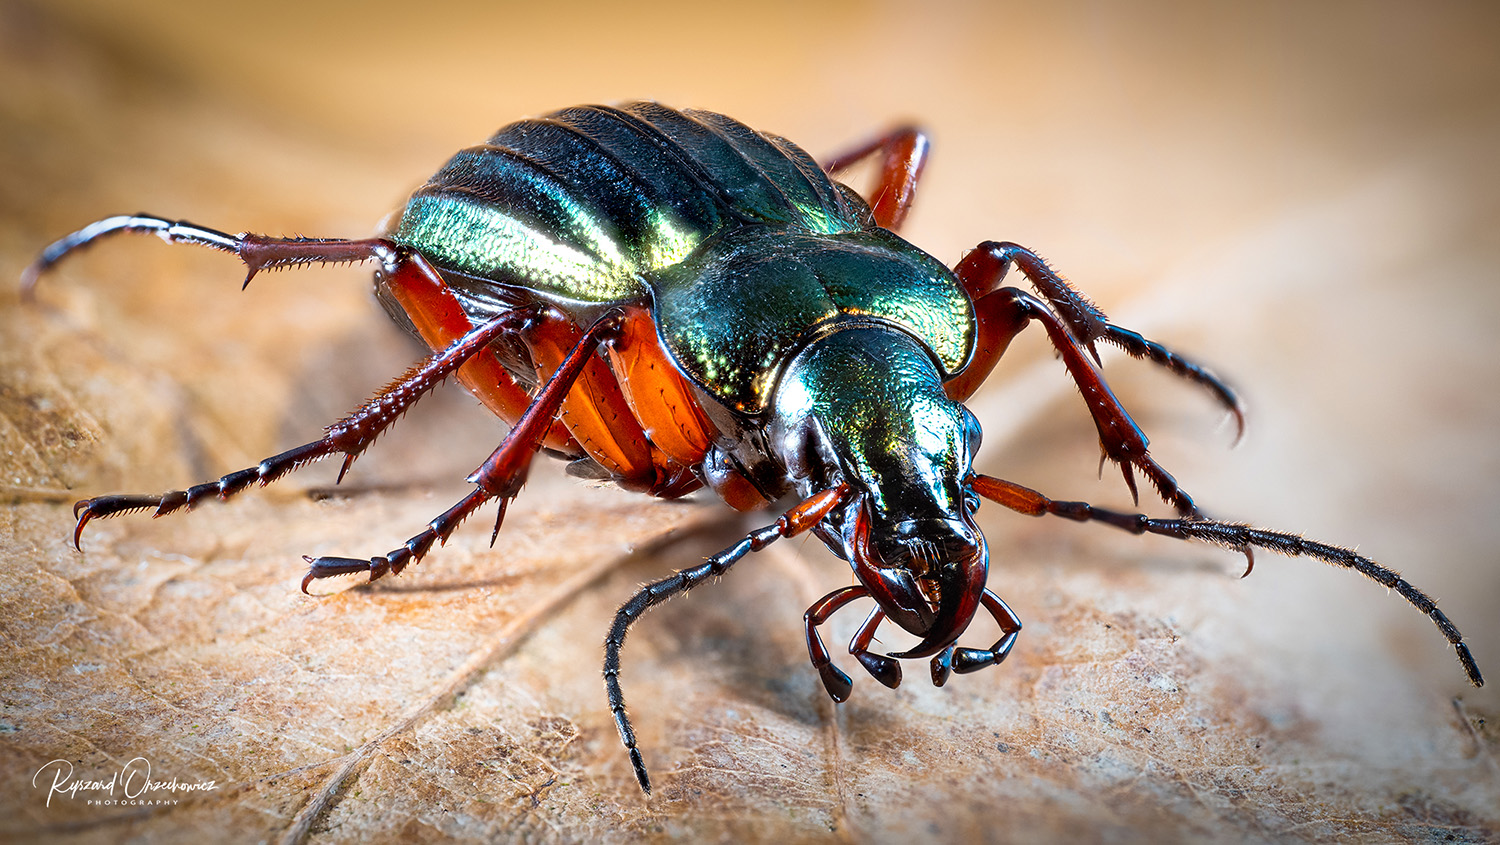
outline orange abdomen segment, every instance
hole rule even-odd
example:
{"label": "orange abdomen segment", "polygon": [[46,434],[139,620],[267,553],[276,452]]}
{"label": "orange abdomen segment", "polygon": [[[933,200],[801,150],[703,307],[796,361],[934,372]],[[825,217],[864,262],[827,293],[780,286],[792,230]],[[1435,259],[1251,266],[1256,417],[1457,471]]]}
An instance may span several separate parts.
{"label": "orange abdomen segment", "polygon": [[[593,356],[563,402],[559,417],[578,444],[590,457],[616,476],[616,482],[628,489],[647,491],[654,487],[658,476],[652,449],[641,426],[636,420],[613,372],[602,358]],[[544,381],[554,372],[582,336],[581,330],[565,316],[555,315],[522,332],[522,338],[530,351],[540,378]]]}
{"label": "orange abdomen segment", "polygon": [[[395,273],[387,279],[386,289],[402,308],[424,342],[437,353],[473,330],[474,326],[449,287],[432,271],[423,259],[404,264],[408,271]],[[462,365],[457,373],[458,380],[490,410],[510,425],[514,425],[530,405],[532,398],[505,368],[491,351],[486,349]],[[580,450],[566,428],[559,421],[551,427],[543,443],[549,449],[576,454]]]}
{"label": "orange abdomen segment", "polygon": [[708,420],[692,394],[691,389],[661,348],[650,313],[640,306],[625,309],[625,320],[619,336],[608,347],[610,359],[635,418],[652,444],[669,460],[679,466],[695,466],[701,462],[717,435],[717,431]]}

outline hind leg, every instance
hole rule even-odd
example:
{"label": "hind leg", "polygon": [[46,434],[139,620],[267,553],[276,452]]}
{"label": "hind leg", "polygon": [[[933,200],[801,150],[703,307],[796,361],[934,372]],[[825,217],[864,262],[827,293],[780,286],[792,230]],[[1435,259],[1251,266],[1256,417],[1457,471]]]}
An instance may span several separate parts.
{"label": "hind leg", "polygon": [[[194,224],[144,214],[103,219],[50,245],[23,275],[23,286],[29,293],[42,273],[73,252],[117,233],[153,233],[168,242],[205,246],[237,255],[247,267],[246,285],[259,270],[320,263],[377,262],[382,285],[402,306],[436,354],[392,383],[348,417],[328,427],[323,438],[268,458],[253,467],[222,476],[219,480],[159,495],[113,495],[84,500],[75,505],[75,546],[89,520],[150,508],[158,517],[192,505],[211,494],[224,500],[257,482],[263,486],[300,467],[340,452],[345,456],[340,479],[355,459],[402,414],[449,376],[455,373],[500,416],[512,421],[521,416],[531,399],[489,352],[489,344],[503,334],[519,331],[537,317],[531,309],[517,309],[497,316],[481,327],[472,324],[439,274],[419,253],[380,238],[359,240],[276,238],[252,234],[231,235]],[[560,450],[577,451],[566,431],[557,425],[547,432],[545,443]]]}
{"label": "hind leg", "polygon": [[[229,234],[185,221],[173,221],[150,214],[115,216],[95,222],[49,245],[22,274],[23,295],[30,296],[41,275],[71,253],[121,233],[154,234],[169,243],[199,245],[236,255],[247,267],[244,287],[262,270],[311,265],[377,262],[380,286],[401,306],[424,341],[435,351],[445,349],[476,328],[436,269],[420,253],[383,238],[357,239],[281,238],[249,233]],[[489,350],[479,350],[458,369],[458,378],[489,408],[508,423],[518,419],[530,403],[530,397]],[[547,447],[573,455],[580,451],[560,423],[548,433]]]}

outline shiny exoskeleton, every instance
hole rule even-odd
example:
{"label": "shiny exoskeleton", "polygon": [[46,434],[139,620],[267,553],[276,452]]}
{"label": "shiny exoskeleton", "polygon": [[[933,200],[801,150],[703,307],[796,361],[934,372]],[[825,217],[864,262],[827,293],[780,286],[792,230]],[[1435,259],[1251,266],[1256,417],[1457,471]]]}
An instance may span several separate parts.
{"label": "shiny exoskeleton", "polygon": [[[1355,570],[1395,590],[1438,624],[1474,685],[1483,678],[1461,636],[1431,599],[1391,570],[1352,551],[1250,526],[1209,520],[1147,450],[1148,442],[1101,377],[1095,345],[1102,340],[1208,388],[1244,424],[1237,397],[1207,369],[1113,323],[1033,252],[1011,243],[983,242],[951,269],[898,236],[928,152],[920,131],[902,127],[820,166],[797,146],[718,114],[636,103],[618,107],[578,107],[508,125],[482,145],[460,151],[411,198],[383,236],[366,240],[292,239],[223,232],[146,215],[105,218],[51,245],[25,274],[25,288],[68,252],[116,232],[140,232],[232,252],[254,273],[299,264],[373,261],[376,294],[392,317],[435,353],[314,441],[212,482],[160,495],[110,495],[78,502],[75,546],[89,520],[150,508],[156,516],[272,481],[309,462],[342,454],[340,477],[376,436],[442,380],[453,375],[513,428],[470,478],[474,490],[395,551],[368,559],[312,558],[302,589],[319,578],[364,572],[372,581],[414,563],[488,500],[500,500],[495,530],[538,450],[568,458],[571,471],[665,498],[706,486],[735,509],[754,510],[794,495],[798,501],[777,520],[694,567],[647,586],[621,607],[607,636],[604,674],[608,701],[642,789],[651,789],[620,692],[619,652],[629,627],[646,609],[714,577],[766,543],[810,530],[852,567],[855,582],[817,601],[805,614],[810,659],[836,702],[850,695],[851,679],[835,666],[816,629],[838,609],[867,596],[877,605],[850,642],[849,652],[881,683],[894,688],[903,678],[898,659],[929,658],[933,683],[1004,661],[1022,622],[987,586],[988,549],[972,517],[983,498],[1024,513],[1104,522],[1127,530],[1316,558]],[[971,469],[982,427],[964,405],[1017,334],[1033,320],[1044,328],[1098,428],[1103,457],[1118,465],[1133,495],[1138,470],[1179,515],[1165,520],[1062,501]],[[871,203],[830,176],[869,158],[880,170]],[[955,645],[981,607],[998,623],[1002,638],[986,649]],[[888,619],[920,640],[896,655],[871,652],[876,630]],[[1001,284],[1015,267],[1041,296]]]}

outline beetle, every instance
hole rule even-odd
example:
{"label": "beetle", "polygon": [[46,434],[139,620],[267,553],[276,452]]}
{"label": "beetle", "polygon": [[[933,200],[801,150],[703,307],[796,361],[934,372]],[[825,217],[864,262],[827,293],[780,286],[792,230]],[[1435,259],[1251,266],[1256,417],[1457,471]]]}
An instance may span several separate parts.
{"label": "beetle", "polygon": [[[500,446],[468,478],[475,488],[393,552],[369,558],[312,557],[301,589],[325,577],[365,573],[371,582],[416,563],[485,503],[499,500],[491,544],[538,451],[567,459],[570,472],[659,497],[678,497],[705,486],[736,510],[754,510],[794,496],[796,505],[705,562],[643,587],[618,610],[605,641],[606,698],[641,789],[651,791],[620,686],[620,651],[630,626],[649,608],[700,584],[781,537],[811,532],[851,567],[855,584],[835,590],[806,609],[805,632],[811,662],[835,702],[847,700],[853,681],[833,661],[817,630],[837,611],[866,596],[876,603],[848,650],[877,681],[893,689],[902,681],[901,659],[927,659],[933,684],[1005,661],[1022,627],[1019,617],[987,585],[989,551],[973,516],[984,499],[1026,514],[1102,522],[1125,530],[1214,543],[1252,556],[1255,547],[1350,568],[1395,590],[1438,625],[1475,687],[1484,680],[1461,634],[1429,597],[1392,570],[1351,550],[1249,525],[1208,519],[1148,450],[1148,441],[1101,375],[1097,343],[1109,343],[1207,389],[1244,426],[1241,400],[1218,376],[1169,348],[1113,323],[1036,253],[1010,242],[984,241],[951,268],[899,237],[929,152],[928,138],[914,126],[897,128],[820,165],[795,144],[718,114],[641,103],[577,107],[506,125],[482,145],[460,151],[414,194],[379,237],[353,240],[234,234],[145,214],[107,217],[51,244],[22,276],[25,291],[65,255],[107,236],[129,231],[233,253],[247,266],[246,286],[259,271],[311,264],[373,262],[375,295],[392,318],[433,353],[314,441],[204,484],[158,495],[107,495],[77,502],[74,546],[91,520],[149,509],[157,516],[272,482],[307,463],[342,454],[339,480],[379,434],[439,383],[453,376],[511,427]],[[1138,507],[1137,471],[1178,515],[1167,520],[1064,501],[972,469],[983,431],[965,404],[1016,336],[1033,321],[1044,329],[1098,429],[1102,460],[1116,463]],[[986,649],[956,644],[981,608],[999,624],[1001,638]],[[888,620],[920,640],[894,655],[871,650],[877,630]],[[833,177],[866,160],[879,169],[870,200]],[[1014,268],[1036,294],[1003,283]]]}

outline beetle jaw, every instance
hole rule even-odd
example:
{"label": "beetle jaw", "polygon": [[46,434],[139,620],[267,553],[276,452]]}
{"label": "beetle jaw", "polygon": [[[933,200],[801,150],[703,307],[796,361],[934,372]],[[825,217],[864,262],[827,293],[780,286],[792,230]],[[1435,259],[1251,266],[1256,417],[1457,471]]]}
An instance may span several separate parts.
{"label": "beetle jaw", "polygon": [[988,567],[987,545],[982,533],[964,515],[958,519],[938,518],[904,520],[872,537],[867,498],[860,496],[850,507],[855,511],[846,522],[847,553],[857,579],[892,621],[923,640],[907,651],[890,655],[899,659],[931,657],[951,645],[964,633],[977,611],[987,581]]}

